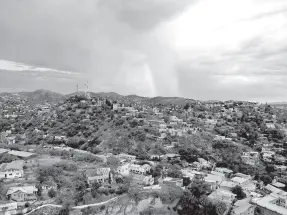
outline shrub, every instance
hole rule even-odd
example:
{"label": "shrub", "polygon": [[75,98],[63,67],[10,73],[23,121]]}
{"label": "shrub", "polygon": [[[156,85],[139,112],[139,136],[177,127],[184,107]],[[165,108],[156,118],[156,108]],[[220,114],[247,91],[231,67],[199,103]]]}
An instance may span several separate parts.
{"label": "shrub", "polygon": [[109,188],[109,193],[112,194],[116,193],[115,192],[115,189],[111,188],[110,190]]}
{"label": "shrub", "polygon": [[56,196],[56,191],[54,189],[50,189],[48,192],[48,196],[51,198],[57,197]]}
{"label": "shrub", "polygon": [[233,187],[231,190],[231,192],[237,195],[237,199],[240,200],[245,198],[246,196],[246,195],[243,190],[242,187],[237,185],[238,186]]}

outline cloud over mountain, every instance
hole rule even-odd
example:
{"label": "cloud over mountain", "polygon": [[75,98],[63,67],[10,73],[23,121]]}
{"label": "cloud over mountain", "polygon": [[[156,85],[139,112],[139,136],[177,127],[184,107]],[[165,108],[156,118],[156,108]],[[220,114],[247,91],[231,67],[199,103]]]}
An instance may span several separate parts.
{"label": "cloud over mountain", "polygon": [[201,99],[217,99],[270,100],[283,100],[286,93],[286,70],[287,2],[283,0],[238,0],[234,1],[224,0],[205,0],[201,1],[191,0],[143,0],[139,1],[127,0],[54,0],[46,1],[28,0],[24,1],[11,0],[0,2],[0,59],[18,62],[44,68],[50,68],[60,71],[69,71],[81,75],[65,75],[58,73],[45,73],[44,81],[37,83],[43,77],[43,73],[35,71],[27,74],[25,81],[18,75],[5,76],[1,73],[3,88],[28,87],[32,88],[39,87],[64,92],[74,91],[76,83],[82,84],[84,80],[89,80],[92,91],[116,91],[122,94],[140,94],[144,96],[183,96]]}

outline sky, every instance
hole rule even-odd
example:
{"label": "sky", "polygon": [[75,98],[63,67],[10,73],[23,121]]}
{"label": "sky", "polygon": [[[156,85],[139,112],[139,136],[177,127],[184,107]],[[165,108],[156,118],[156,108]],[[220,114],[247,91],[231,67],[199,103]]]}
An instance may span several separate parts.
{"label": "sky", "polygon": [[89,90],[95,92],[115,92],[126,95],[133,94],[144,96],[177,96],[205,100],[244,100],[265,102],[266,101],[287,101],[287,12],[287,0],[144,0],[51,0],[47,1],[31,0],[0,0],[0,91],[30,91],[38,89],[46,89],[62,93],[71,93],[76,91],[76,85],[79,84],[80,90],[84,90],[84,82],[89,81]]}

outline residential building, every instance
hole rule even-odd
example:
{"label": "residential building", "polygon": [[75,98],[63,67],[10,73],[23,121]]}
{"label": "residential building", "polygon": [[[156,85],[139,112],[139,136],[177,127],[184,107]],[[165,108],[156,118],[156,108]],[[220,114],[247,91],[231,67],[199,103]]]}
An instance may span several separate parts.
{"label": "residential building", "polygon": [[131,172],[135,174],[146,175],[150,172],[151,168],[151,166],[147,164],[142,165],[132,164],[129,167],[130,172]]}
{"label": "residential building", "polygon": [[272,194],[266,196],[255,202],[258,208],[259,208],[260,214],[265,215],[287,215],[287,197],[286,193],[282,195],[273,193],[270,193]]}
{"label": "residential building", "polygon": [[239,177],[234,177],[230,180],[237,185],[241,186],[241,187],[246,185],[251,182],[250,181],[250,180],[245,178]]}
{"label": "residential building", "polygon": [[220,185],[220,188],[224,190],[229,190],[229,191],[234,187],[237,185],[233,182],[229,180],[227,180],[223,181]]}
{"label": "residential building", "polygon": [[17,202],[0,202],[0,215],[12,215],[17,214]]}
{"label": "residential building", "polygon": [[22,159],[27,159],[32,157],[36,155],[37,154],[29,152],[21,151],[11,150],[7,152],[9,153],[7,154],[13,155]]}
{"label": "residential building", "polygon": [[267,184],[269,185],[265,186],[263,190],[268,193],[270,193],[268,194],[272,193],[278,194],[283,193],[283,190],[274,186],[270,184]]}
{"label": "residential building", "polygon": [[150,186],[154,184],[154,178],[150,175],[144,175],[131,173],[132,179],[131,183],[134,184],[139,185]]}
{"label": "residential building", "polygon": [[163,179],[163,184],[170,185],[178,186],[179,187],[183,187],[183,179],[175,178],[167,177]]}
{"label": "residential building", "polygon": [[239,175],[237,175],[230,180],[237,185],[242,187],[244,191],[248,191],[250,192],[255,191],[256,187],[255,183],[252,181],[250,175],[249,178],[246,174],[245,176],[243,173],[241,177],[239,172]]}
{"label": "residential building", "polygon": [[235,202],[234,206],[231,212],[231,215],[254,215],[255,207],[254,205],[249,203],[250,202],[250,198],[246,198],[246,199],[239,200]]}
{"label": "residential building", "polygon": [[17,143],[16,142],[16,137],[14,136],[9,136],[11,137],[6,137],[8,144],[9,145]]}
{"label": "residential building", "polygon": [[0,166],[0,178],[6,178],[10,179],[19,178],[23,177],[24,173],[23,169],[24,163],[22,160],[15,160],[17,161],[13,161],[10,163],[2,163]]}
{"label": "residential building", "polygon": [[118,167],[116,173],[117,173],[123,176],[129,176],[130,170],[129,172],[129,168],[130,164],[128,163],[126,163]]}
{"label": "residential building", "polygon": [[122,153],[117,156],[120,158],[121,158],[129,160],[135,160],[136,158],[136,156]]}
{"label": "residential building", "polygon": [[42,190],[47,192],[48,191],[52,189],[56,191],[57,189],[57,185],[54,181],[50,180],[43,182],[41,188],[42,186]]}
{"label": "residential building", "polygon": [[207,197],[211,200],[216,202],[221,201],[225,202],[226,203],[231,204],[235,199],[236,198],[236,194],[234,194],[230,191],[221,189],[218,189],[214,191]]}
{"label": "residential building", "polygon": [[275,129],[276,127],[274,123],[266,123],[266,127],[270,129]]}
{"label": "residential building", "polygon": [[258,165],[260,160],[259,157],[259,152],[255,152],[251,151],[253,152],[244,152],[242,156],[241,157],[243,162],[252,166],[254,166]]}
{"label": "residential building", "polygon": [[210,185],[212,191],[213,190],[214,190],[218,188],[221,183],[225,178],[224,174],[220,175],[221,174],[214,174],[210,173],[212,174],[207,174],[207,175],[204,179],[205,182]]}
{"label": "residential building", "polygon": [[179,154],[175,154],[169,153],[171,154],[162,155],[161,158],[169,160],[175,160],[181,157],[180,156]]}
{"label": "residential building", "polygon": [[230,176],[233,172],[233,171],[227,168],[216,167],[214,170],[215,172],[224,173],[226,177],[230,177]]}
{"label": "residential building", "polygon": [[202,158],[198,158],[198,161],[202,168],[207,168],[212,166],[212,164],[208,161]]}
{"label": "residential building", "polygon": [[12,200],[18,202],[28,201],[37,200],[37,198],[36,194],[38,190],[35,186],[22,186],[20,187],[10,187],[7,192],[6,195],[7,199]]}
{"label": "residential building", "polygon": [[96,168],[96,173],[94,174],[96,175],[90,176],[87,178],[88,184],[92,184],[92,183],[96,182],[100,184],[104,184],[111,183],[113,180],[113,176],[111,172],[111,169],[109,168],[98,168],[97,170]]}

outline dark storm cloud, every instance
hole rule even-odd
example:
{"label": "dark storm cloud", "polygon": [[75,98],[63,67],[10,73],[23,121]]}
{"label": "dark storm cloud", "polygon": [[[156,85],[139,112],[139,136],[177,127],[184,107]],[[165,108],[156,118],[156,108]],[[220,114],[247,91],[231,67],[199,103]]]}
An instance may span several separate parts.
{"label": "dark storm cloud", "polygon": [[[22,1],[14,0],[2,0],[0,4],[0,59],[8,60],[63,70],[81,72],[85,78],[90,80],[94,90],[101,90],[101,86],[110,86],[110,91],[115,86],[122,82],[122,93],[126,92],[123,76],[129,76],[125,70],[127,66],[135,63],[137,56],[145,56],[146,62],[141,64],[149,65],[158,92],[165,92],[168,87],[160,85],[162,78],[160,69],[166,69],[166,62],[171,62],[172,55],[167,54],[168,59],[162,59],[163,53],[154,56],[154,50],[171,51],[158,42],[156,37],[152,33],[152,29],[176,15],[193,1],[187,0],[180,1],[176,0],[145,0],[137,1],[121,0],[117,1],[111,0],[51,0],[47,1],[29,0]],[[129,59],[124,56],[127,52],[136,53],[134,58]],[[131,72],[136,73],[138,68]]]}
{"label": "dark storm cloud", "polygon": [[168,21],[172,17],[177,14],[181,12],[190,4],[191,0],[182,0],[178,1],[172,0],[142,0],[138,1],[130,0],[116,0],[118,1],[110,0],[101,0],[101,5],[107,6],[112,8],[119,20],[130,25],[134,29],[144,31],[149,30],[155,27],[160,23]]}

